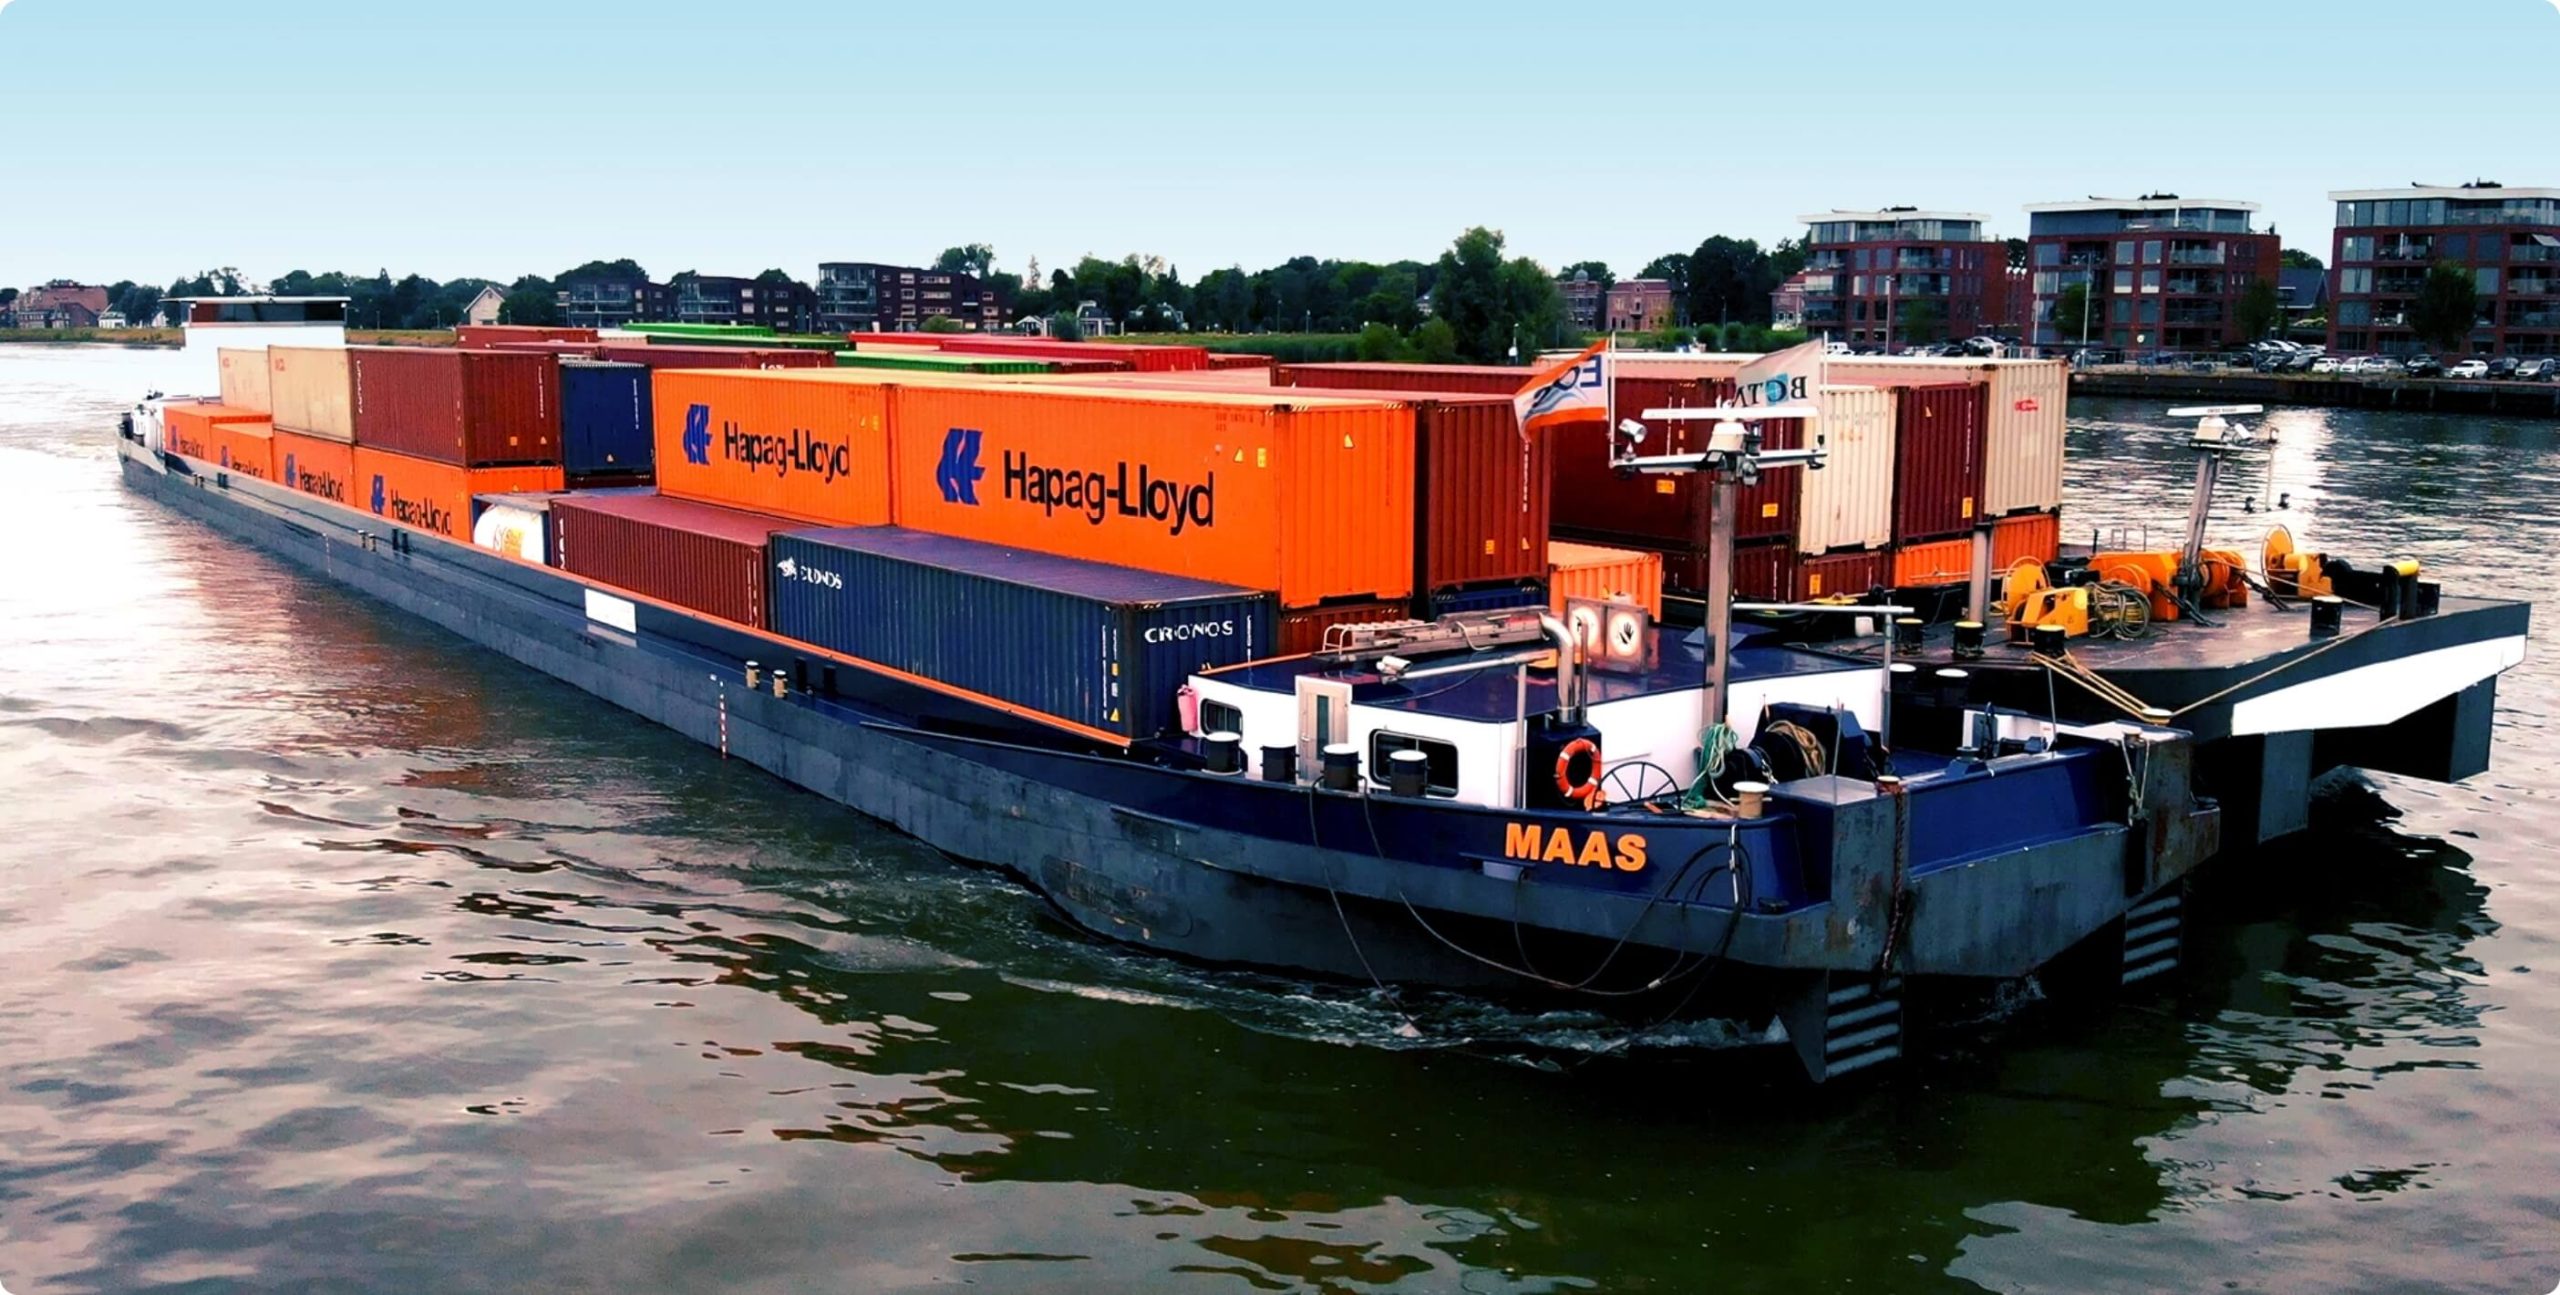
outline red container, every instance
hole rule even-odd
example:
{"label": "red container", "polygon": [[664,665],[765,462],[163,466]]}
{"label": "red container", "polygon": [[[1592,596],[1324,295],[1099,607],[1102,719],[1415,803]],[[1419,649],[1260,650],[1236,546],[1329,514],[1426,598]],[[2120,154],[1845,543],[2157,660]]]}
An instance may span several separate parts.
{"label": "red container", "polygon": [[[1791,538],[1736,544],[1734,588],[1736,598],[1757,601],[1788,601],[1795,596],[1798,560]],[[1570,539],[1584,543],[1656,552],[1662,556],[1664,588],[1694,598],[1708,588],[1708,567],[1704,546],[1669,545],[1644,537],[1576,531]]]}
{"label": "red container", "polygon": [[600,358],[603,344],[598,342],[535,341],[516,341],[510,340],[491,343],[477,349],[504,352],[530,353],[590,359]]}
{"label": "red container", "polygon": [[550,504],[555,565],[574,574],[733,622],[761,628],[766,626],[766,550],[771,534],[806,524],[770,516],[643,493],[556,497]]}
{"label": "red container", "polygon": [[1792,599],[1807,600],[1845,595],[1854,597],[1890,584],[1889,551],[1878,549],[1814,556],[1803,556],[1798,559]]}
{"label": "red container", "polygon": [[598,330],[591,328],[509,325],[463,325],[456,328],[456,347],[464,349],[487,349],[494,344],[513,342],[575,342],[594,343],[598,337]]}
{"label": "red container", "polygon": [[[1643,546],[1669,550],[1704,543],[1712,491],[1700,476],[1688,475],[1620,475],[1608,465],[1607,428],[1596,422],[1566,426],[1555,434],[1554,526],[1559,530],[1642,538]],[[1791,535],[1795,530],[1802,490],[1791,474],[1803,469],[1787,468],[1764,472],[1759,483],[1742,489],[1735,527],[1738,541]],[[1691,379],[1622,378],[1618,382],[1619,418],[1641,418],[1644,409],[1708,407],[1730,394],[1727,384]],[[1676,454],[1704,442],[1712,427],[1706,422],[1660,420],[1642,450],[1648,454]],[[1800,421],[1763,424],[1764,448],[1801,448],[1804,432]]]}
{"label": "red container", "polygon": [[1525,366],[1407,364],[1379,362],[1279,364],[1273,368],[1273,385],[1344,390],[1394,390],[1514,396],[1534,375],[1537,369]]}
{"label": "red container", "polygon": [[1897,405],[1894,532],[1897,543],[1910,543],[1970,533],[1975,523],[1984,482],[1986,411],[1984,387],[1971,384],[1903,387]]}
{"label": "red container", "polygon": [[1273,356],[1239,352],[1208,351],[1206,367],[1211,370],[1256,369],[1269,369],[1276,363]]}
{"label": "red container", "polygon": [[1402,600],[1389,601],[1342,603],[1282,611],[1278,618],[1276,638],[1279,656],[1302,655],[1322,648],[1326,630],[1332,626],[1410,620],[1410,605]]}
{"label": "red container", "polygon": [[767,348],[664,345],[608,342],[601,345],[598,357],[608,361],[638,363],[657,368],[746,369],[813,368],[833,367],[832,353],[812,348]]}
{"label": "red container", "polygon": [[1105,359],[1123,361],[1133,370],[1145,372],[1173,372],[1208,368],[1206,348],[1191,346],[1134,345],[1096,342],[1071,342],[981,334],[936,334],[934,344],[942,351],[967,354],[989,354],[1038,359],[1065,360]]}
{"label": "red container", "polygon": [[356,443],[457,466],[557,463],[561,418],[557,359],[547,355],[437,348],[348,348]]}

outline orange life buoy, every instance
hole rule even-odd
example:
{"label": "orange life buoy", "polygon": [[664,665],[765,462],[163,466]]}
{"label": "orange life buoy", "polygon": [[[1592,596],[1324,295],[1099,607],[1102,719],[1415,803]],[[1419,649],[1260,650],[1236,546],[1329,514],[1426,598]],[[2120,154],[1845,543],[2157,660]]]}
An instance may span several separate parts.
{"label": "orange life buoy", "polygon": [[[1562,795],[1572,801],[1586,801],[1598,792],[1602,766],[1599,746],[1588,738],[1576,738],[1561,749],[1555,767],[1555,782]],[[1583,780],[1577,784],[1572,775],[1572,763],[1577,756],[1588,756],[1588,770]]]}

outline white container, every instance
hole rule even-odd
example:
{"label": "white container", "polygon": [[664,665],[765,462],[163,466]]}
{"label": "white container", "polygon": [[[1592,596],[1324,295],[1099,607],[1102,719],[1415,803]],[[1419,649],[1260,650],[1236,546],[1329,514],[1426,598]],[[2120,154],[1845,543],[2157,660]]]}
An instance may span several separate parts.
{"label": "white container", "polygon": [[2065,363],[2059,360],[2009,360],[1993,362],[1988,398],[1983,515],[1989,520],[2024,512],[2057,510],[2061,507],[2066,444],[2065,413],[2068,391]]}
{"label": "white container", "polygon": [[472,527],[475,546],[536,563],[547,564],[547,515],[543,512],[508,504],[488,504]]}
{"label": "white container", "polygon": [[1822,469],[1780,469],[1798,473],[1800,484],[1797,542],[1799,551],[1810,554],[1883,547],[1891,541],[1893,517],[1897,396],[1892,390],[1873,387],[1825,385],[1816,398],[1820,413],[1817,429],[1827,453]]}
{"label": "white container", "polygon": [[221,403],[227,406],[272,414],[268,360],[266,348],[223,347],[218,349],[219,388]]}
{"label": "white container", "polygon": [[348,355],[345,349],[275,346],[268,348],[272,422],[277,429],[341,443],[353,443],[351,379]]}

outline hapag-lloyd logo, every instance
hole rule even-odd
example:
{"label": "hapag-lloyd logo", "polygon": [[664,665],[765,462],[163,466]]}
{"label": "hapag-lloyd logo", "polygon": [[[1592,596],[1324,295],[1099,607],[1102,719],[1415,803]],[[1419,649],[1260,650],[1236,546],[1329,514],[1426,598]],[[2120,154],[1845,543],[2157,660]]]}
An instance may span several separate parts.
{"label": "hapag-lloyd logo", "polygon": [[285,459],[283,477],[286,483],[306,493],[343,504],[348,501],[346,482],[333,474],[323,471],[305,472],[298,470],[297,456],[289,451]]}
{"label": "hapag-lloyd logo", "polygon": [[[722,460],[744,465],[749,472],[769,472],[784,479],[797,474],[813,474],[826,484],[855,474],[854,446],[850,437],[827,438],[807,428],[793,427],[786,433],[762,433],[743,430],[735,421],[722,420],[717,440]],[[696,403],[687,407],[681,445],[687,462],[708,466],[710,460],[712,411],[707,404]]]}
{"label": "hapag-lloyd logo", "polygon": [[[1096,526],[1115,516],[1166,525],[1170,535],[1178,536],[1190,529],[1215,526],[1215,473],[1210,473],[1198,484],[1157,477],[1151,467],[1123,459],[1102,470],[1044,465],[1034,461],[1027,452],[1008,450],[1003,452],[1002,485],[1004,499],[1040,506],[1045,516],[1053,516],[1062,508]],[[937,472],[948,501],[975,505],[974,483],[984,470],[976,464],[980,435],[973,429],[956,429],[946,438],[944,460]]]}
{"label": "hapag-lloyd logo", "polygon": [[985,469],[978,463],[983,435],[981,429],[953,427],[946,434],[936,472],[936,483],[946,503],[978,506],[975,485],[985,474]]}
{"label": "hapag-lloyd logo", "polygon": [[411,498],[388,486],[385,475],[374,474],[371,484],[370,506],[374,513],[408,525],[442,534],[452,535],[452,512],[431,500]]}

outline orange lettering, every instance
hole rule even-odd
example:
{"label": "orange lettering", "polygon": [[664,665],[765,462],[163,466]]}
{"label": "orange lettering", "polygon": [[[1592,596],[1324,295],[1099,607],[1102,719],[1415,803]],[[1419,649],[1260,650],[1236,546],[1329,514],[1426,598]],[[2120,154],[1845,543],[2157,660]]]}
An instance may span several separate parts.
{"label": "orange lettering", "polygon": [[1615,865],[1619,870],[1633,872],[1642,870],[1647,865],[1647,841],[1639,835],[1625,834],[1617,838],[1617,851]]}
{"label": "orange lettering", "polygon": [[1577,862],[1580,866],[1607,868],[1611,866],[1611,858],[1605,833],[1594,831],[1587,838]]}
{"label": "orange lettering", "polygon": [[1504,852],[1507,857],[1533,861],[1539,854],[1539,829],[1535,824],[1515,823],[1506,824]]}
{"label": "orange lettering", "polygon": [[1556,828],[1541,857],[1541,862],[1549,862],[1570,864],[1574,862],[1575,857],[1568,829]]}

